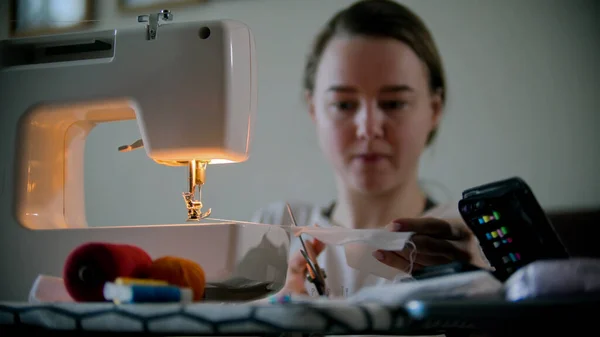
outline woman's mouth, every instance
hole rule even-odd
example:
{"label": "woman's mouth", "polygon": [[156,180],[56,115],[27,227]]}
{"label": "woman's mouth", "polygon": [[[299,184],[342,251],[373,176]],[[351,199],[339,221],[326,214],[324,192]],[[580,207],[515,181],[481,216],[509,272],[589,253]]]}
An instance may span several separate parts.
{"label": "woman's mouth", "polygon": [[355,160],[356,159],[364,163],[376,163],[383,160],[387,159],[390,157],[381,154],[377,154],[373,153],[374,154],[363,154],[355,156]]}

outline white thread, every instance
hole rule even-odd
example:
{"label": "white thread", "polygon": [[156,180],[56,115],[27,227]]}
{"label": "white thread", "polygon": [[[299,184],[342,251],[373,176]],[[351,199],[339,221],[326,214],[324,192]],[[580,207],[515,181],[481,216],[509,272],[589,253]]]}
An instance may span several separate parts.
{"label": "white thread", "polygon": [[412,249],[409,256],[409,269],[407,272],[410,276],[412,273],[413,269],[416,258],[417,250],[415,243],[413,242],[410,239],[406,241],[405,245],[410,245]]}
{"label": "white thread", "polygon": [[204,220],[222,221],[220,222],[233,223],[246,224],[259,225],[263,225],[275,226],[271,224],[246,221],[234,220],[226,219],[222,219],[210,217],[209,217]]}
{"label": "white thread", "polygon": [[409,262],[408,270],[404,270],[405,275],[399,274],[395,277],[393,281],[394,283],[399,282],[403,283],[404,282],[409,282],[416,281],[416,279],[412,276],[412,272],[414,267],[415,261],[416,260],[417,248],[415,243],[409,239],[405,243],[405,247],[410,246],[411,247],[411,251],[408,258]]}

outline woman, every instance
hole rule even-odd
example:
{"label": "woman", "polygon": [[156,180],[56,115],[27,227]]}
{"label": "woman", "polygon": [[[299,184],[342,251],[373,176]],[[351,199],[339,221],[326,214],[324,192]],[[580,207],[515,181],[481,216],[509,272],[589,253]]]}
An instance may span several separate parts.
{"label": "woman", "polygon": [[[419,17],[402,5],[390,0],[359,1],[336,14],[317,36],[305,67],[304,87],[309,115],[315,125],[321,149],[334,169],[338,196],[331,205],[291,204],[298,225],[341,226],[353,228],[387,228],[394,231],[416,232],[412,239],[417,249],[412,264],[408,263],[411,250],[370,252],[368,264],[391,267],[400,274],[426,266],[461,260],[480,266],[487,266],[475,238],[462,221],[442,221],[444,210],[456,210],[456,205],[438,206],[423,192],[418,183],[418,166],[421,154],[434,138],[442,116],[447,91],[442,62],[430,33]],[[309,249],[314,251],[322,268],[326,270],[329,296],[348,296],[363,287],[393,282],[394,278],[350,267],[345,247],[339,246],[326,247],[319,241],[306,240]],[[286,283],[281,292],[297,294],[314,294],[314,289],[305,281],[306,267],[298,241],[293,239]],[[285,203],[276,203],[259,210],[253,220],[264,223],[287,225]]]}

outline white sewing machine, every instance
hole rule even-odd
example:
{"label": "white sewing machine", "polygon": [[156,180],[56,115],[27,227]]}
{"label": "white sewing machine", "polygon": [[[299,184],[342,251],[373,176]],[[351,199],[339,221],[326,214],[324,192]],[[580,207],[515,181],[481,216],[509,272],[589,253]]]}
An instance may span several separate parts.
{"label": "white sewing machine", "polygon": [[[252,31],[239,21],[221,21],[174,23],[172,13],[166,11],[139,17],[140,27],[9,40],[0,42],[0,173],[0,300],[25,300],[35,278],[40,274],[62,276],[63,264],[67,256],[76,246],[89,241],[134,244],[147,251],[153,258],[170,255],[192,259],[202,265],[210,282],[218,282],[237,277],[279,285],[284,282],[289,238],[283,230],[235,223],[199,223],[210,213],[196,196],[204,183],[207,164],[241,162],[247,159],[257,101],[256,56]],[[187,165],[189,169],[189,188],[182,180],[182,195],[173,195],[182,201],[182,216],[189,215],[185,224],[123,227],[87,227],[85,210],[83,166],[86,137],[98,123],[136,119],[142,139],[119,149],[124,152],[143,146],[148,156],[158,163],[168,165]]]}

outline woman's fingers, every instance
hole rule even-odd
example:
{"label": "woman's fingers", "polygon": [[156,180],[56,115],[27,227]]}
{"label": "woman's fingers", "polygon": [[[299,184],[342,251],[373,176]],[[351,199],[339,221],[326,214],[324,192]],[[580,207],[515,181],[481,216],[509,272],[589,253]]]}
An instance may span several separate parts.
{"label": "woman's fingers", "polygon": [[414,232],[417,234],[421,234],[442,239],[453,240],[463,240],[472,234],[466,225],[457,223],[455,224],[442,219],[425,217],[426,218],[399,219],[388,225],[388,230],[399,232]]}
{"label": "woman's fingers", "polygon": [[308,252],[307,252],[309,256],[312,260],[316,260],[317,258],[324,249],[325,248],[325,244],[317,239],[313,239],[313,240],[306,244]]}
{"label": "woman's fingers", "polygon": [[374,252],[374,256],[381,262],[387,265],[404,271],[411,270],[410,265],[412,261],[413,266],[412,270],[416,270],[415,266],[426,266],[446,264],[455,261],[468,261],[470,258],[470,253],[466,251],[446,240],[438,239],[424,235],[417,234],[410,239],[415,246],[408,246],[400,251],[378,251]]}
{"label": "woman's fingers", "polygon": [[431,260],[426,257],[413,256],[415,260],[411,261],[410,257],[405,257],[395,252],[389,251],[378,250],[373,253],[373,256],[382,263],[401,271],[408,272],[413,272],[431,264],[440,264],[435,259]]}
{"label": "woman's fingers", "polygon": [[[304,275],[306,271],[306,264],[307,262],[301,251],[296,251],[288,263],[288,269],[294,273],[300,273]],[[317,239],[313,239],[312,241],[305,241],[307,252],[311,259],[316,259],[325,248],[325,244]]]}
{"label": "woman's fingers", "polygon": [[415,263],[420,264],[426,266],[441,265],[451,263],[453,260],[446,257],[440,256],[434,256],[430,255],[420,254],[417,253],[415,257]]}
{"label": "woman's fingers", "polygon": [[396,252],[379,250],[373,254],[379,261],[389,266],[403,271],[416,270],[416,267],[445,264],[450,263],[452,260],[442,256],[433,256],[424,254],[420,254],[416,252],[411,254],[412,253],[406,251]]}
{"label": "woman's fingers", "polygon": [[[288,293],[304,295],[308,295],[308,292],[305,286],[306,275],[307,271],[307,262],[303,255],[299,250],[293,254],[288,263],[286,284],[282,290],[283,292]],[[325,248],[325,243],[315,239],[310,241],[305,241],[306,248],[308,252],[309,256],[314,256],[315,260]]]}
{"label": "woman's fingers", "polygon": [[407,263],[411,261],[416,264],[425,266],[445,264],[455,261],[472,261],[473,249],[468,245],[472,242],[473,234],[465,223],[452,223],[443,219],[433,218],[414,218],[412,219],[399,219],[387,226],[388,230],[396,232],[412,232],[411,240],[415,247],[408,246],[399,251],[393,252],[384,252],[385,257],[382,262],[394,266],[401,266],[404,271]]}
{"label": "woman's fingers", "polygon": [[[470,258],[470,253],[466,251],[446,240],[438,239],[423,235],[414,235],[411,239],[416,248],[417,255],[425,255],[443,258],[451,260],[468,261]],[[410,253],[413,247],[409,247],[407,252],[402,253]]]}
{"label": "woman's fingers", "polygon": [[391,267],[395,268],[399,270],[408,272],[410,269],[410,264],[409,260],[402,256],[391,251],[376,250],[372,255],[379,261]]}

